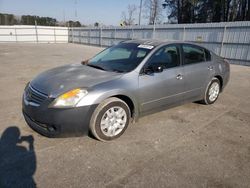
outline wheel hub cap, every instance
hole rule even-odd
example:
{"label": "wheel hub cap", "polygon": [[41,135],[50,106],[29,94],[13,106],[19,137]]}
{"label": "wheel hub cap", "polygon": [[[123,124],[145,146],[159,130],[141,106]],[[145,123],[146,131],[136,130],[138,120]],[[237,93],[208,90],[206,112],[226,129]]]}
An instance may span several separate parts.
{"label": "wheel hub cap", "polygon": [[212,102],[216,100],[219,94],[220,88],[219,84],[216,82],[215,82],[210,86],[209,93],[209,100]]}
{"label": "wheel hub cap", "polygon": [[127,115],[124,109],[120,107],[116,106],[114,107],[112,107],[105,112],[102,117],[101,121],[101,125],[100,125],[102,133],[106,136],[111,137],[118,135],[124,128],[126,124],[127,120]]}

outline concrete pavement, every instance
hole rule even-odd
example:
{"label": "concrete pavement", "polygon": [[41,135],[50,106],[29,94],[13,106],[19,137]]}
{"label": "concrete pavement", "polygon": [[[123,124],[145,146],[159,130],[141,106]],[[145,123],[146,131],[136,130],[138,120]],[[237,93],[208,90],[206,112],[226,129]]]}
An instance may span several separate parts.
{"label": "concrete pavement", "polygon": [[[77,63],[90,57],[101,50],[102,48],[71,44],[0,44],[0,133],[1,137],[0,144],[0,185],[7,182],[10,187],[20,187],[28,185],[37,185],[37,187],[193,187],[250,187],[250,67],[232,65],[230,82],[215,104],[208,106],[195,103],[191,103],[141,118],[139,122],[130,126],[122,137],[112,142],[104,143],[88,137],[51,139],[41,136],[27,127],[21,113],[21,101],[22,93],[26,83],[39,73],[47,69],[69,63]],[[20,137],[24,137],[22,141],[18,141]]]}

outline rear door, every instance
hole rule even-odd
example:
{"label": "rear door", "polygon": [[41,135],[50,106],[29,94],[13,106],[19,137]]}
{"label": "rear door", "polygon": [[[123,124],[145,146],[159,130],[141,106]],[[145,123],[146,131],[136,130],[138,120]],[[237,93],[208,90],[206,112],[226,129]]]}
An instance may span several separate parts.
{"label": "rear door", "polygon": [[184,80],[185,93],[184,99],[198,99],[202,97],[204,93],[204,91],[212,76],[214,72],[214,68],[213,64],[211,60],[211,56],[209,51],[201,47],[195,45],[189,44],[182,44],[182,63],[184,70],[183,80]]}
{"label": "rear door", "polygon": [[159,64],[165,64],[163,72],[148,74],[143,74],[143,73],[139,75],[139,88],[138,92],[140,107],[142,114],[148,112],[152,110],[176,103],[180,102],[182,99],[182,93],[184,89],[183,78],[182,80],[183,69],[180,65],[180,47],[177,45],[171,45],[173,44],[162,47],[155,52],[149,60],[144,67],[146,67],[156,63]]}

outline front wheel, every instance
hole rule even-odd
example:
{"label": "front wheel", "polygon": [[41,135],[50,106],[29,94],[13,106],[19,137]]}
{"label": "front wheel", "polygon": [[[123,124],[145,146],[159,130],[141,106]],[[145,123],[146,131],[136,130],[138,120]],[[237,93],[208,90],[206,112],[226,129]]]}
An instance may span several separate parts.
{"label": "front wheel", "polygon": [[213,78],[211,82],[209,83],[205,93],[204,100],[203,98],[202,103],[207,104],[212,104],[218,99],[221,87],[220,82],[217,78]]}
{"label": "front wheel", "polygon": [[118,98],[114,97],[112,97],[105,100],[101,103],[98,106],[95,110],[91,118],[90,125],[90,129],[92,133],[98,140],[105,141],[109,141],[119,137],[124,133],[130,121],[130,110],[127,104],[123,101]]}

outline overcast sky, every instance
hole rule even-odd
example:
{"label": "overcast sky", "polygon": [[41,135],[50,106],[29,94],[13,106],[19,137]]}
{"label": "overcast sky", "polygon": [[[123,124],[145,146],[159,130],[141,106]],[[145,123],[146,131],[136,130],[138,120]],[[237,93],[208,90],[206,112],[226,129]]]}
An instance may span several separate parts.
{"label": "overcast sky", "polygon": [[[93,24],[96,22],[102,23],[106,25],[118,25],[121,20],[121,12],[127,10],[128,4],[135,4],[139,6],[141,0],[0,0],[0,13],[9,13],[17,15],[31,15],[46,16],[55,18],[59,21],[63,21],[65,16],[65,20],[79,20],[83,24]],[[136,23],[138,23],[138,16],[136,16]],[[137,15],[139,14],[139,8],[138,10]],[[76,9],[77,11],[77,16],[76,13]]]}

